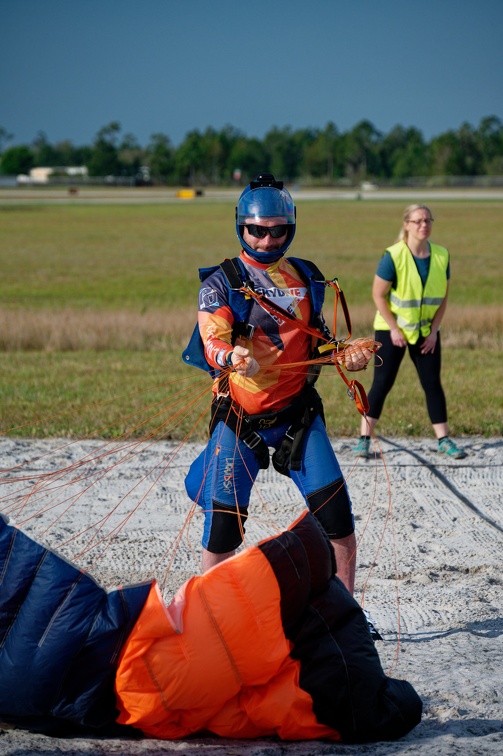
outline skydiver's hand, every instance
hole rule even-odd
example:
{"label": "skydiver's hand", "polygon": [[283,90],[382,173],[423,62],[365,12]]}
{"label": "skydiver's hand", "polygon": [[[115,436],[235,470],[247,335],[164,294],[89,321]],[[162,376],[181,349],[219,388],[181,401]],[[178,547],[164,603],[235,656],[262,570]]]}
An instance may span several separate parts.
{"label": "skydiver's hand", "polygon": [[239,375],[249,378],[254,376],[259,371],[260,367],[258,363],[254,358],[250,356],[249,350],[240,346],[235,346],[231,358],[231,362],[234,369]]}
{"label": "skydiver's hand", "polygon": [[382,345],[378,342],[371,338],[359,338],[345,345],[343,349],[333,351],[332,359],[344,367],[347,371],[357,371],[365,369],[372,356],[377,352]]}
{"label": "skydiver's hand", "polygon": [[354,342],[350,342],[344,351],[344,361],[346,370],[351,371],[357,371],[365,369],[373,354],[371,350],[360,344],[359,345],[358,340]]}

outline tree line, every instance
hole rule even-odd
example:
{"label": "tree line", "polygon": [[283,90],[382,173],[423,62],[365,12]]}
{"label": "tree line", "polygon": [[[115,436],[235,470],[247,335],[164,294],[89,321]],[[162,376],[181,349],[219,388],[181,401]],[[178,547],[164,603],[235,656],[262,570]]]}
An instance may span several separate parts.
{"label": "tree line", "polygon": [[191,130],[177,148],[165,133],[153,133],[148,144],[142,147],[132,133],[123,134],[120,123],[113,121],[98,131],[91,145],[78,147],[67,140],[52,145],[43,132],[39,132],[32,144],[6,147],[13,137],[0,126],[0,173],[8,175],[28,174],[33,167],[86,166],[89,177],[122,177],[140,184],[222,186],[238,181],[244,182],[263,171],[271,172],[288,181],[303,181],[321,185],[354,184],[364,181],[399,183],[410,177],[457,176],[503,176],[503,123],[497,116],[486,116],[476,128],[465,122],[457,130],[449,130],[427,141],[418,128],[397,126],[387,133],[380,132],[369,120],[362,120],[350,130],[342,133],[332,121],[323,128],[271,128],[262,139],[251,137],[229,125],[219,131],[209,127],[205,131]]}

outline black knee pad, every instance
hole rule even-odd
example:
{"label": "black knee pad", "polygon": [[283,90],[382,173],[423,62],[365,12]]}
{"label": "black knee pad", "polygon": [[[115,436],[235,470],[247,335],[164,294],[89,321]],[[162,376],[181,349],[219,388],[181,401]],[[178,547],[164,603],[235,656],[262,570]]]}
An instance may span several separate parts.
{"label": "black knee pad", "polygon": [[241,545],[245,531],[244,525],[247,519],[247,509],[238,509],[235,507],[230,507],[213,500],[213,507],[210,536],[208,541],[207,550],[213,553],[220,554],[232,551]]}
{"label": "black knee pad", "polygon": [[330,539],[334,540],[350,536],[354,531],[354,520],[350,500],[342,478],[307,496],[308,507],[320,523]]}

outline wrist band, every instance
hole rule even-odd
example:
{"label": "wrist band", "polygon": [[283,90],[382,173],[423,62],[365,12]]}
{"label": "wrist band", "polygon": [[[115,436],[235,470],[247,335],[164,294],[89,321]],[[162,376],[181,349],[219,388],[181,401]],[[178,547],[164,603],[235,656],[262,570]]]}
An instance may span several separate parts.
{"label": "wrist band", "polygon": [[228,353],[225,362],[226,366],[232,367],[232,359],[233,351],[232,351]]}

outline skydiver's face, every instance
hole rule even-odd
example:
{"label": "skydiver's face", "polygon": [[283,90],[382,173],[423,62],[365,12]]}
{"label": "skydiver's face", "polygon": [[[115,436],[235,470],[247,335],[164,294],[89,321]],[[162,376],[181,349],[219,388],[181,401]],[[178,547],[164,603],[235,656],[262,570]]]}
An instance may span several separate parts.
{"label": "skydiver's face", "polygon": [[[287,221],[286,217],[278,217],[276,218],[269,218],[258,221],[252,218],[248,219],[244,227],[242,237],[246,244],[252,249],[257,252],[270,253],[282,248],[286,241],[288,230],[286,227]],[[285,225],[285,231],[280,236],[275,238],[268,233],[266,229]],[[265,233],[264,238],[259,238],[248,231],[248,224],[262,229],[259,233]]]}

